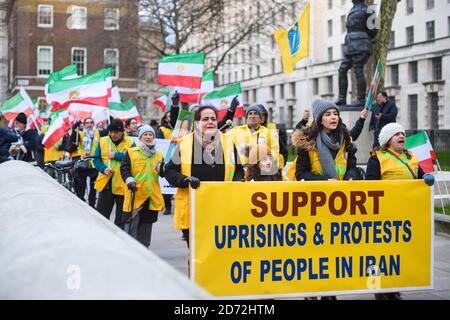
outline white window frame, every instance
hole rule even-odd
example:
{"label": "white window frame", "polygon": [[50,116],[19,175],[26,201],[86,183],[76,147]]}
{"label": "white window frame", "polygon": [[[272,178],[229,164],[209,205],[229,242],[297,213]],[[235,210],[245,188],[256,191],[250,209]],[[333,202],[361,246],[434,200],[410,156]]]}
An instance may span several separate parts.
{"label": "white window frame", "polygon": [[[37,19],[37,26],[40,28],[53,28],[54,21],[53,14],[54,10],[53,9],[53,5],[42,4],[38,4]],[[50,20],[51,20],[50,24],[44,24],[40,23],[40,13],[41,8],[45,8],[43,7],[47,7],[51,9],[51,13]]]}
{"label": "white window frame", "polygon": [[[88,16],[87,7],[72,5],[68,7],[68,10],[67,10],[70,15],[69,18],[70,23],[68,23],[69,30],[70,29],[79,30],[83,30],[87,29],[87,22]],[[73,18],[75,9],[79,9],[84,10],[85,14],[85,24],[84,26],[78,25],[74,25],[74,20]]]}
{"label": "white window frame", "polygon": [[[115,71],[116,71],[112,78],[113,79],[117,79],[119,78],[119,74],[120,68],[119,69],[120,63],[119,64],[120,58],[120,53],[118,48],[105,48],[104,51],[104,68],[106,68],[106,52],[109,51],[115,51],[116,53],[117,58],[117,62]],[[112,73],[114,74],[114,72]]]}
{"label": "white window frame", "polygon": [[[53,46],[38,46],[37,49],[36,63],[37,61],[36,69],[37,67],[36,71],[37,77],[42,78],[48,78],[49,74],[51,74],[53,71]],[[39,69],[40,71],[39,64],[39,53],[41,49],[50,49],[51,64],[50,69],[50,73],[47,75],[43,75],[39,74]]]}
{"label": "white window frame", "polygon": [[[120,12],[119,8],[105,8],[104,11],[104,30],[119,30],[120,28]],[[116,26],[114,26],[110,27],[106,26],[106,13],[108,10],[112,10],[116,12],[117,23]]]}
{"label": "white window frame", "polygon": [[[88,74],[87,73],[87,48],[79,47],[72,47],[71,50],[71,64],[77,64],[73,60],[74,51],[76,50],[80,50],[84,51],[84,67],[83,74],[82,74],[79,76]],[[77,69],[78,71],[78,68]]]}

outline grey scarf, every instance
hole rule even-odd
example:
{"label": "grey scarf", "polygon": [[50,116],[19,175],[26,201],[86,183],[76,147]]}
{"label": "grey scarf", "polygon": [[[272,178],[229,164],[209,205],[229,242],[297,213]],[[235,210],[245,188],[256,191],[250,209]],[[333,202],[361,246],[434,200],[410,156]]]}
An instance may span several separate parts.
{"label": "grey scarf", "polygon": [[152,144],[148,145],[144,144],[141,140],[137,139],[135,142],[135,143],[144,153],[146,155],[149,157],[152,157],[156,152],[155,145],[154,141]]}
{"label": "grey scarf", "polygon": [[338,179],[337,172],[336,173],[335,163],[332,155],[331,150],[337,151],[341,146],[343,142],[343,135],[341,135],[339,141],[335,142],[332,139],[324,130],[321,130],[318,135],[316,140],[317,150],[319,154],[319,158],[320,162],[325,178],[329,179],[331,178]]}

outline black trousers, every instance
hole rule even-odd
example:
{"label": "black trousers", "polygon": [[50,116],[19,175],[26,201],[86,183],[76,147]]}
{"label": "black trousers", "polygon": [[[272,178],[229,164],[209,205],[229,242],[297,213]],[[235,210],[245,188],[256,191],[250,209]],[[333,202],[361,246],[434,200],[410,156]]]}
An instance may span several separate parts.
{"label": "black trousers", "polygon": [[87,168],[85,169],[76,169],[74,176],[75,192],[78,198],[85,201],[85,194],[87,181],[87,177],[90,177],[90,189],[88,197],[88,202],[91,207],[95,208],[95,206],[97,191],[94,187],[95,181],[99,172],[94,168]]}
{"label": "black trousers", "polygon": [[114,204],[116,205],[115,225],[116,225],[122,229],[124,228],[123,220],[122,218],[123,210],[124,196],[118,195],[113,194],[110,189],[105,188],[99,195],[97,203],[97,209],[105,218],[110,219],[111,214]]}
{"label": "black trousers", "polygon": [[171,212],[172,210],[172,195],[168,194],[163,194],[163,197],[165,205],[165,211],[167,212]]}
{"label": "black trousers", "polygon": [[[147,209],[148,205],[148,199],[144,204],[143,208],[131,221],[129,228],[129,234],[137,240],[147,248],[150,246],[151,242],[152,231],[153,223],[157,222],[158,216],[158,211],[151,210]],[[130,214],[129,212],[124,214]]]}

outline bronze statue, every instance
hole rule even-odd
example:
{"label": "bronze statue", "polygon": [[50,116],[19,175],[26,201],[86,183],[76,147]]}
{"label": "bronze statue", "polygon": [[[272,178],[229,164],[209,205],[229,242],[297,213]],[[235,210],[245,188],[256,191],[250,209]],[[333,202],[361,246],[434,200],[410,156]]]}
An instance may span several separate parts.
{"label": "bronze statue", "polygon": [[342,106],[347,105],[346,96],[347,96],[348,84],[347,74],[349,69],[353,68],[356,78],[357,98],[353,105],[358,106],[364,106],[366,95],[366,81],[364,73],[364,66],[373,52],[372,41],[378,32],[375,26],[371,27],[368,26],[369,17],[368,8],[364,0],[352,0],[353,6],[348,15],[346,25],[347,33],[343,47],[343,60],[339,68],[339,95],[336,104]]}

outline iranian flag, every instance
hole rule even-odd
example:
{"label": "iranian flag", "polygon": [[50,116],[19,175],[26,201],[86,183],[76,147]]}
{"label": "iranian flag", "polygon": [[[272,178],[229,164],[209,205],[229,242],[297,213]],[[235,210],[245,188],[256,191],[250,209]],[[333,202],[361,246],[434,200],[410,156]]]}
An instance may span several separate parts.
{"label": "iranian flag", "polygon": [[47,96],[48,92],[48,85],[56,81],[63,80],[67,80],[77,78],[79,77],[77,73],[77,65],[73,64],[63,68],[62,70],[55,72],[51,73],[48,78],[45,87],[45,93]]}
{"label": "iranian flag", "polygon": [[202,81],[200,89],[187,88],[181,87],[174,88],[180,95],[180,101],[187,103],[196,103],[200,102],[202,97],[214,89],[214,74],[213,70],[203,74]]}
{"label": "iranian flag", "polygon": [[42,141],[42,143],[46,148],[50,148],[62,138],[63,138],[66,133],[68,133],[71,125],[71,120],[69,112],[63,109],[59,110],[51,115],[52,120],[48,129]]}
{"label": "iranian flag", "polygon": [[432,161],[436,159],[436,155],[435,154],[432,146],[425,131],[421,131],[411,136],[407,137],[406,142],[406,148],[418,157],[419,163],[420,166],[425,173],[434,172],[434,167]]}
{"label": "iranian flag", "polygon": [[224,87],[219,89],[214,90],[206,95],[202,99],[202,103],[207,104],[211,104],[216,107],[219,112],[219,119],[223,118],[227,111],[227,109],[230,105],[233,99],[237,94],[239,102],[242,104],[237,107],[235,114],[235,118],[243,118],[245,115],[242,98],[241,91],[241,87],[240,83],[236,83]]}
{"label": "iranian flag", "polygon": [[58,80],[48,84],[48,92],[46,96],[47,102],[53,104],[52,112],[62,108],[66,109],[73,103],[89,104],[98,106],[107,107],[108,105],[108,90],[110,84],[108,80],[110,68],[107,68],[78,78],[66,80]]}
{"label": "iranian flag", "polygon": [[142,123],[142,120],[134,103],[132,99],[129,99],[126,103],[122,103],[112,102],[109,103],[109,108],[110,116],[114,118],[115,119],[120,119],[124,123],[127,119],[134,118],[138,123]]}
{"label": "iranian flag", "polygon": [[204,64],[205,57],[205,53],[196,53],[194,54],[180,54],[168,56],[163,56],[159,63],[158,70],[158,83],[164,85],[177,87],[194,88],[201,89]]}
{"label": "iranian flag", "polygon": [[159,106],[162,111],[165,112],[167,107],[168,100],[170,92],[171,91],[166,91],[162,96],[154,100],[153,101],[152,103]]}
{"label": "iranian flag", "polygon": [[14,96],[8,100],[4,103],[0,110],[3,115],[8,121],[15,120],[18,114],[22,112],[26,114],[28,118],[30,116],[34,113],[34,106],[32,101],[25,90],[22,87],[19,92]]}

